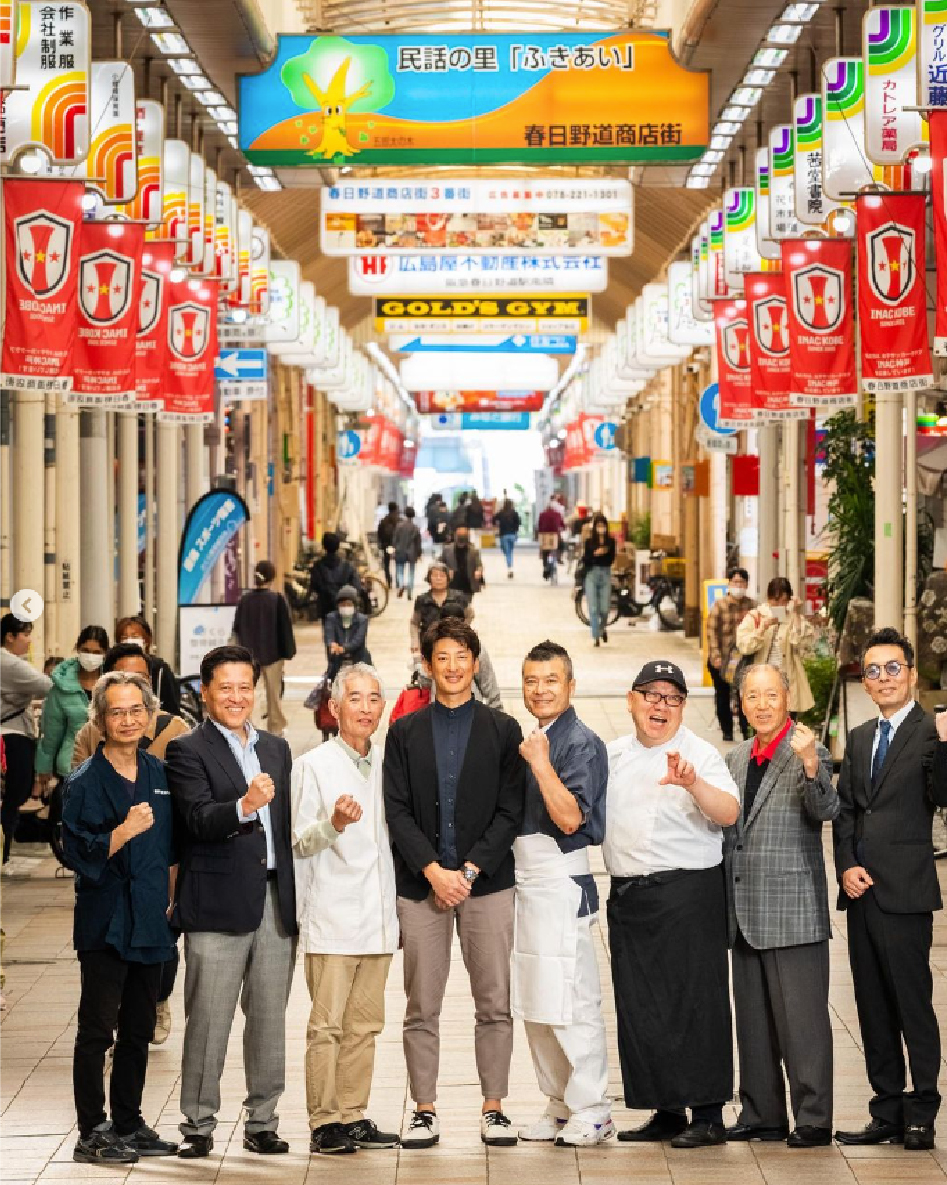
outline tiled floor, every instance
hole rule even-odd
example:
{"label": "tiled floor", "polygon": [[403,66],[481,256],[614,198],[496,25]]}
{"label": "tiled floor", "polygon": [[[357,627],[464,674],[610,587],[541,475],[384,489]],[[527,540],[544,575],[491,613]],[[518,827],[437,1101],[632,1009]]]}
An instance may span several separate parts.
{"label": "tiled floor", "polygon": [[[243,1151],[239,1119],[243,1088],[239,1016],[223,1083],[223,1102],[214,1153],[207,1161],[150,1160],[126,1172],[77,1165],[70,1159],[75,1136],[70,1073],[78,978],[71,943],[72,894],[69,880],[55,875],[55,862],[40,851],[19,849],[19,862],[41,856],[24,876],[2,881],[7,1006],[0,1030],[0,1177],[5,1181],[147,1180],[159,1185],[183,1181],[253,1183],[265,1178],[286,1185],[321,1179],[344,1185],[509,1185],[593,1185],[630,1180],[642,1185],[734,1185],[766,1181],[768,1185],[933,1183],[945,1179],[947,1146],[930,1154],[908,1154],[897,1148],[791,1151],[780,1145],[739,1145],[694,1152],[676,1152],[667,1147],[610,1145],[580,1152],[537,1146],[486,1152],[478,1138],[479,1098],[472,1047],[472,1006],[458,950],[442,1018],[441,1144],[430,1152],[363,1152],[340,1163],[309,1155],[303,1080],[303,1052],[308,1003],[303,976],[297,972],[287,1017],[289,1079],[280,1110],[280,1130],[291,1142],[291,1154],[269,1161]],[[506,580],[496,555],[488,557],[489,587],[477,600],[477,624],[495,665],[508,709],[526,723],[518,688],[519,663],[528,646],[550,635],[567,646],[576,660],[579,714],[607,740],[628,730],[623,691],[646,658],[674,657],[696,687],[700,678],[700,656],[680,637],[650,633],[645,625],[616,624],[606,647],[596,651],[572,610],[567,580],[556,591],[541,584],[535,551],[518,553],[516,579]],[[831,997],[836,1059],[836,1121],[842,1126],[862,1125],[868,1097],[842,931],[832,945]],[[408,1103],[400,1037],[403,1002],[400,959],[396,957],[388,984],[388,1023],[378,1047],[371,1114],[383,1127],[398,1126]],[[174,1027],[169,1043],[151,1052],[144,1115],[167,1136],[175,1135],[183,1015],[180,980],[173,999]],[[319,739],[301,703],[314,676],[324,668],[317,628],[299,630],[300,653],[288,673],[289,738],[297,754]],[[394,599],[385,614],[371,625],[369,642],[392,699],[408,677],[408,603]],[[533,1118],[542,1107],[521,1028],[516,1037],[508,1112],[517,1123]],[[611,1084],[619,1127],[641,1119],[622,1110],[606,945],[599,950],[610,1044]],[[940,914],[935,925],[935,1000],[941,1017],[947,1016],[947,934]],[[711,699],[704,692],[691,697],[686,720],[699,733],[716,738]]]}

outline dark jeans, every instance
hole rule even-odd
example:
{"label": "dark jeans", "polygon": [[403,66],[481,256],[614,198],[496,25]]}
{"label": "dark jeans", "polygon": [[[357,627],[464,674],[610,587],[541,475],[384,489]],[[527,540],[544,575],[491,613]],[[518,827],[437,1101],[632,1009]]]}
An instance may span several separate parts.
{"label": "dark jeans", "polygon": [[386,584],[389,589],[392,587],[392,575],[391,570],[392,556],[387,548],[381,548],[381,555],[383,571]]}
{"label": "dark jeans", "polygon": [[110,1104],[112,1121],[117,1134],[124,1136],[137,1131],[143,1124],[140,1108],[147,1068],[149,1044],[154,1031],[159,983],[162,964],[145,964],[124,960],[112,949],[78,952],[81,975],[81,989],[73,1064],[74,1095],[80,1136],[86,1138],[95,1127],[106,1121],[104,1075],[106,1051],[115,1043],[110,1085]]}
{"label": "dark jeans", "polygon": [[[732,706],[732,687],[714,667],[708,662],[707,667],[713,683],[715,695],[716,713],[724,739],[733,740],[734,724]],[[737,701],[739,721],[741,733],[745,740],[749,734],[749,726],[738,697]]]}
{"label": "dark jeans", "polygon": [[4,864],[9,858],[20,808],[30,798],[34,774],[35,740],[24,735],[8,733],[3,736],[7,766],[2,804],[0,808],[0,825],[3,831],[3,842],[2,859]]}
{"label": "dark jeans", "polygon": [[173,991],[179,966],[180,955],[178,946],[176,944],[171,958],[160,965],[159,983],[157,997],[157,1002],[162,1003],[169,999]]}

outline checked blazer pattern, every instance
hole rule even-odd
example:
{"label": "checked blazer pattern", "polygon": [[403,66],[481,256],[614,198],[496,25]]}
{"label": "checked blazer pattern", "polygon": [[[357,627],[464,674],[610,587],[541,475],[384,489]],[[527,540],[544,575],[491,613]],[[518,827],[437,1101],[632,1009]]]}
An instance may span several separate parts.
{"label": "checked blazer pattern", "polygon": [[[831,933],[822,840],[823,823],[836,819],[841,803],[832,783],[832,763],[827,749],[817,744],[820,764],[816,778],[807,779],[802,762],[791,750],[792,729],[776,748],[747,819],[742,816],[725,831],[724,850],[728,904],[728,937],[732,947],[739,930],[751,947],[761,950],[825,941]],[[743,797],[753,741],[746,741],[726,754],[726,763]]]}

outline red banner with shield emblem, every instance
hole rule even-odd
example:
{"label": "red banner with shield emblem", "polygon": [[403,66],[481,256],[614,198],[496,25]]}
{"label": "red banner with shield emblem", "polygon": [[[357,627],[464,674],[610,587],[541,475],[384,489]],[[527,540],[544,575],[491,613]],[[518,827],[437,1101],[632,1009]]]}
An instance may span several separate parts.
{"label": "red banner with shield emblem", "polygon": [[143,225],[114,221],[90,222],[83,223],[81,231],[78,279],[78,300],[79,320],[73,366],[74,382],[69,401],[86,405],[113,405],[133,402],[136,397],[136,338],[144,232]]}
{"label": "red banner with shield emblem", "polygon": [[782,265],[786,289],[790,353],[790,399],[798,406],[832,407],[852,405],[858,400],[854,342],[854,320],[852,304],[852,253],[850,239],[826,239],[783,240],[781,244]]}
{"label": "red banner with shield emblem", "polygon": [[881,193],[860,196],[857,200],[858,256],[858,301],[863,389],[870,392],[920,390],[934,385],[927,325],[925,271],[925,199],[924,194]]}
{"label": "red banner with shield emblem", "polygon": [[714,307],[720,412],[718,423],[720,427],[740,429],[751,426],[754,418],[752,405],[749,333],[746,301],[742,299],[716,300]]}
{"label": "red banner with shield emblem", "polygon": [[212,422],[214,413],[214,365],[217,352],[217,284],[210,279],[192,279],[170,281],[166,333],[168,359],[163,396],[163,407],[158,413],[158,419],[165,422],[188,423]]}
{"label": "red banner with shield emblem", "polygon": [[10,179],[3,181],[5,278],[6,282],[4,334],[0,362],[0,386],[17,390],[68,391],[72,385],[72,365],[77,326],[76,297],[84,183]]}
{"label": "red banner with shield emblem", "polygon": [[159,411],[163,405],[163,393],[169,353],[167,334],[167,316],[169,296],[170,274],[175,265],[175,243],[168,241],[146,242],[142,256],[141,282],[139,288],[136,343],[136,408],[145,411]]}
{"label": "red banner with shield emblem", "polygon": [[745,274],[744,283],[749,331],[750,383],[754,419],[759,422],[806,418],[806,409],[792,406],[790,399],[790,366],[787,304],[784,278],[781,272],[758,272]]}

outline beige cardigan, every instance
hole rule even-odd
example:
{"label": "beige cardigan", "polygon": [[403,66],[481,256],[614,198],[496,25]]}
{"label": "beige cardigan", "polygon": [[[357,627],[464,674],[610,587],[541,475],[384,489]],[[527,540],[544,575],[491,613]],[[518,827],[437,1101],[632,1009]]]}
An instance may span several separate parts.
{"label": "beige cardigan", "polygon": [[789,680],[789,711],[803,713],[814,707],[814,699],[811,692],[802,659],[810,645],[815,633],[813,626],[800,612],[790,613],[775,629],[767,628],[767,622],[773,618],[772,608],[765,602],[746,614],[737,628],[736,645],[741,654],[752,658],[753,665],[767,663],[776,637],[781,641],[783,654],[782,667]]}

